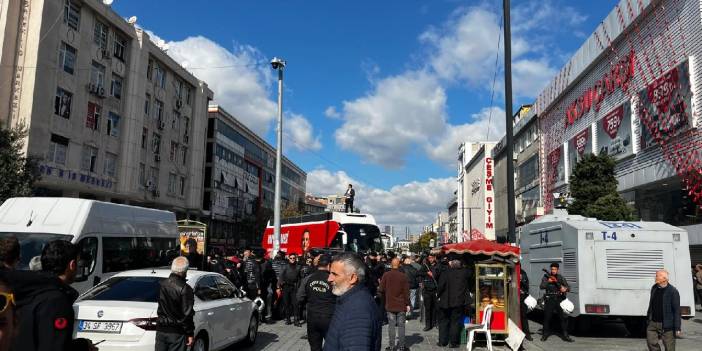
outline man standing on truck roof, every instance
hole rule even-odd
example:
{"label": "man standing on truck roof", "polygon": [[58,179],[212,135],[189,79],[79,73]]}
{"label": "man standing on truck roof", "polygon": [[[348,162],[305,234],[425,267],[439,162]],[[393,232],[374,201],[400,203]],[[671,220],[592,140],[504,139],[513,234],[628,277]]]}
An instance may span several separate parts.
{"label": "man standing on truck roof", "polygon": [[659,342],[661,338],[666,351],[675,351],[675,336],[681,336],[681,325],[680,296],[678,290],[668,282],[668,272],[664,270],[660,270],[656,272],[655,284],[651,289],[649,305],[647,312],[647,341],[648,349],[652,351],[660,351],[661,349]]}
{"label": "man standing on truck roof", "polygon": [[349,184],[347,189],[344,195],[345,199],[345,213],[354,212],[354,208],[353,206],[355,195],[355,191],[353,188],[352,184]]}
{"label": "man standing on truck roof", "polygon": [[550,322],[555,311],[560,321],[562,332],[562,339],[567,342],[571,342],[575,341],[568,335],[568,320],[561,307],[560,304],[565,298],[567,293],[570,289],[566,280],[563,276],[559,274],[559,264],[555,262],[550,264],[550,274],[545,274],[539,288],[545,290],[544,299],[544,317],[543,332],[541,341],[546,341],[551,334]]}

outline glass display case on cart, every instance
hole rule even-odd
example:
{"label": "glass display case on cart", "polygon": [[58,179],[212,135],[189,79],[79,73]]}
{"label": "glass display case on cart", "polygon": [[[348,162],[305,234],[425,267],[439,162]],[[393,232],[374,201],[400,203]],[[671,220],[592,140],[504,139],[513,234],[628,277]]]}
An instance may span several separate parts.
{"label": "glass display case on cart", "polygon": [[476,291],[476,297],[475,301],[476,311],[476,322],[481,323],[483,319],[483,314],[485,307],[489,304],[493,305],[490,327],[492,333],[508,334],[509,298],[509,291],[508,287],[509,281],[509,272],[507,264],[495,263],[475,263]]}

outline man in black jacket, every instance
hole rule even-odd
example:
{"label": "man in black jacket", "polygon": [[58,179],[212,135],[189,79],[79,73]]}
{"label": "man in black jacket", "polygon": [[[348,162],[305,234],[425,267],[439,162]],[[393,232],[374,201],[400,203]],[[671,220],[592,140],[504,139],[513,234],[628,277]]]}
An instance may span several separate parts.
{"label": "man in black jacket", "polygon": [[327,255],[323,255],[319,259],[316,270],[302,281],[297,293],[297,298],[299,303],[307,302],[307,334],[310,347],[312,351],[321,351],[324,338],[326,334],[333,315],[336,301],[336,297],[332,292],[331,286],[328,281],[331,258]]}
{"label": "man in black jacket", "polygon": [[296,299],[296,290],[299,282],[300,272],[300,268],[297,262],[297,255],[293,253],[288,256],[288,264],[282,271],[278,281],[278,289],[282,290],[283,298],[283,302],[286,320],[286,325],[292,324],[291,319],[293,317],[295,326],[301,326],[300,320],[298,314]]}
{"label": "man in black jacket", "polygon": [[21,271],[3,272],[14,293],[17,298],[16,304],[19,323],[19,331],[12,349],[26,351],[62,351],[75,349],[71,342],[74,325],[74,312],[72,306],[78,296],[77,291],[69,286],[76,279],[79,254],[78,247],[68,241],[56,240],[46,244],[41,254],[42,272]]}
{"label": "man in black jacket", "polygon": [[459,346],[460,342],[460,333],[461,323],[460,318],[469,302],[468,285],[471,280],[470,270],[461,266],[461,262],[457,260],[449,261],[449,269],[441,273],[439,278],[437,291],[438,295],[438,305],[440,313],[439,322],[439,341],[437,345],[443,347],[450,343],[450,348],[455,348]]}
{"label": "man in black jacket", "polygon": [[555,262],[550,265],[550,274],[544,275],[539,288],[545,290],[544,299],[544,317],[543,332],[541,341],[546,341],[551,334],[550,322],[555,311],[560,321],[562,332],[562,339],[567,342],[571,342],[575,341],[568,335],[568,320],[561,307],[560,304],[565,298],[567,293],[570,289],[566,280],[563,276],[559,274],[559,264]]}
{"label": "man in black jacket", "polygon": [[424,331],[428,331],[437,325],[437,284],[441,271],[441,267],[437,262],[435,254],[429,254],[420,271],[420,277],[422,277],[422,294],[424,311],[425,325]]}
{"label": "man in black jacket", "polygon": [[244,286],[247,296],[252,300],[261,295],[261,269],[259,264],[255,259],[255,255],[249,250],[245,250],[244,255],[242,266],[242,271],[245,282],[246,282]]}
{"label": "man in black jacket", "polygon": [[355,191],[352,186],[352,184],[349,184],[347,189],[344,195],[345,199],[345,213],[354,212],[354,205]]}
{"label": "man in black jacket", "polygon": [[412,319],[412,315],[416,304],[417,291],[419,287],[419,272],[411,265],[412,259],[408,257],[404,258],[404,263],[400,270],[406,274],[408,279],[410,292],[410,304],[411,308],[409,313],[407,315],[407,320]]}
{"label": "man in black jacket", "polygon": [[675,350],[675,336],[681,336],[681,325],[680,298],[678,290],[668,282],[668,272],[664,270],[660,270],[656,272],[656,283],[651,289],[651,293],[647,315],[648,324],[647,329],[647,339],[648,349],[652,351],[660,351],[661,349],[659,342],[661,338],[666,351]]}
{"label": "man in black jacket", "polygon": [[158,322],[158,330],[156,334],[156,351],[184,351],[189,347],[193,345],[194,329],[194,322],[193,318],[194,314],[194,294],[192,288],[186,283],[186,279],[189,263],[187,259],[181,256],[173,260],[171,267],[171,273],[167,280],[163,280],[160,284],[160,289],[157,312]]}

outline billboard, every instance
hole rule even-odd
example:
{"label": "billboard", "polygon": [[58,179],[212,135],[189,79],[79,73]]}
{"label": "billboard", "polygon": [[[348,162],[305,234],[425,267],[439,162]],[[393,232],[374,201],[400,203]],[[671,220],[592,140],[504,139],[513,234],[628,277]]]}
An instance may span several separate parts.
{"label": "billboard", "polygon": [[550,173],[549,178],[550,182],[554,188],[560,187],[566,183],[565,166],[565,159],[563,156],[563,145],[560,145],[559,147],[550,152],[547,158],[547,166]]}
{"label": "billboard", "polygon": [[596,122],[597,126],[597,136],[598,154],[603,155],[610,155],[616,160],[624,158],[633,154],[633,142],[631,124],[631,104],[627,101],[606,114],[603,118]]}
{"label": "billboard", "polygon": [[689,75],[689,62],[685,61],[656,79],[638,94],[639,99],[638,116],[641,121],[641,150],[659,143],[664,144],[667,139],[673,137],[690,128],[692,124],[692,110],[691,106],[692,94]]}
{"label": "billboard", "polygon": [[592,153],[592,143],[591,128],[587,126],[587,128],[578,133],[572,138],[568,141],[569,143],[568,152],[569,168],[572,170],[579,161],[582,160],[585,155]]}
{"label": "billboard", "polygon": [[206,236],[207,226],[203,223],[195,221],[185,220],[177,221],[180,247],[181,256],[187,256],[191,267],[203,268],[205,251],[206,251]]}

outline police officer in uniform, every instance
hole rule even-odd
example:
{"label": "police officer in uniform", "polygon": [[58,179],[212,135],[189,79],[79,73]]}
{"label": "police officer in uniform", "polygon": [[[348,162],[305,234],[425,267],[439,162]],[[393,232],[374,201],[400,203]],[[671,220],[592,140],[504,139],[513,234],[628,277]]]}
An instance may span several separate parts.
{"label": "police officer in uniform", "polygon": [[543,332],[541,341],[546,341],[551,334],[550,323],[554,313],[558,314],[562,330],[562,339],[567,342],[571,342],[575,341],[568,335],[568,323],[567,318],[559,304],[565,299],[567,293],[570,289],[566,280],[563,276],[559,274],[559,264],[555,262],[550,265],[550,274],[545,274],[539,288],[545,290],[544,299],[544,317]]}
{"label": "police officer in uniform", "polygon": [[320,257],[315,271],[303,280],[297,292],[297,298],[299,303],[307,302],[307,335],[309,344],[312,351],[321,351],[324,338],[326,334],[334,312],[336,300],[336,296],[332,293],[332,289],[328,281],[329,273],[329,266],[331,262],[331,257],[325,254]]}
{"label": "police officer in uniform", "polygon": [[295,300],[296,296],[296,290],[299,282],[300,272],[300,267],[297,263],[297,254],[291,253],[288,257],[289,264],[284,267],[278,280],[278,290],[282,290],[284,310],[286,319],[286,325],[292,324],[291,319],[293,317],[295,326],[301,326],[298,314],[297,305]]}

